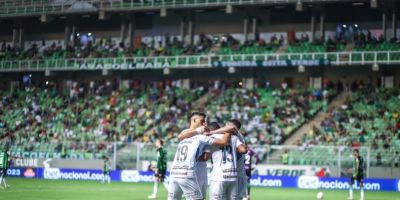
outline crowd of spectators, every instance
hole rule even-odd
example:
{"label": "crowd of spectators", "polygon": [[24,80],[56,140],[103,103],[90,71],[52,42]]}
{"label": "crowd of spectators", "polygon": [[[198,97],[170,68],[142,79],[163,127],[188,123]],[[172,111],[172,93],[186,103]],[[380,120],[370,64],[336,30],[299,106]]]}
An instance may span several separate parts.
{"label": "crowd of spectators", "polygon": [[[263,147],[282,144],[295,130],[308,121],[320,110],[327,111],[327,116],[319,126],[314,126],[298,143],[300,149],[306,150],[318,146],[346,146],[355,148],[367,146],[373,151],[376,165],[387,165],[391,158],[387,153],[394,148],[400,148],[400,125],[399,110],[400,94],[398,89],[374,89],[362,83],[352,84],[350,88],[351,94],[345,104],[339,108],[329,110],[325,108],[335,95],[337,90],[329,89],[315,90],[299,87],[289,88],[284,84],[277,88],[256,84],[254,89],[247,89],[239,82],[212,81],[191,83],[191,89],[183,89],[182,81],[165,81],[149,82],[133,81],[123,84],[113,81],[67,83],[63,86],[49,85],[45,87],[27,87],[22,90],[1,90],[0,113],[0,140],[3,146],[11,146],[13,151],[48,151],[61,152],[65,157],[70,153],[99,156],[113,151],[111,143],[117,142],[120,147],[132,143],[152,144],[158,138],[164,138],[167,144],[177,144],[176,134],[188,126],[187,115],[194,109],[200,109],[207,113],[209,121],[215,121],[223,125],[229,118],[241,119],[248,144]],[[200,104],[195,100],[204,97]]]}
{"label": "crowd of spectators", "polygon": [[349,149],[355,148],[366,147],[371,150],[371,155],[374,159],[373,164],[380,165],[389,165],[392,161],[394,153],[394,149],[400,148],[400,91],[399,89],[375,89],[362,84],[353,85],[353,91],[345,103],[340,108],[329,111],[329,116],[322,121],[319,128],[315,127],[309,132],[305,134],[302,141],[298,144],[306,148],[311,148],[315,146],[340,146],[349,147]]}
{"label": "crowd of spectators", "polygon": [[26,59],[35,60],[44,59],[97,58],[130,57],[141,56],[145,57],[162,56],[196,55],[203,54],[219,54],[218,48],[229,48],[234,52],[241,52],[242,48],[251,46],[258,47],[264,47],[268,49],[272,49],[280,46],[283,42],[283,38],[277,39],[276,36],[271,37],[270,44],[263,39],[252,40],[242,43],[231,35],[209,36],[211,35],[200,34],[198,40],[192,45],[184,42],[176,37],[166,35],[162,41],[154,39],[141,43],[134,48],[123,43],[110,38],[101,38],[89,41],[83,44],[79,42],[71,43],[64,45],[59,41],[54,41],[50,42],[44,40],[40,43],[36,42],[29,44],[25,49],[7,44],[4,40],[0,45],[0,60],[17,60]]}
{"label": "crowd of spectators", "polygon": [[[332,90],[310,90],[302,88],[290,89],[283,85],[282,88],[274,89],[267,86],[260,86],[253,89],[247,89],[237,83],[215,81],[212,86],[209,86],[209,96],[205,103],[204,111],[208,116],[208,121],[216,121],[222,125],[228,120],[234,118],[240,119],[243,123],[243,130],[247,136],[248,142],[255,145],[279,145],[290,136],[290,134],[307,121],[327,104],[337,93]],[[171,143],[177,143],[175,135],[181,131],[183,127],[188,127],[187,118],[184,117],[179,119],[159,124],[155,130],[154,135],[158,136],[160,132],[166,133],[166,140]],[[151,141],[155,141],[156,137],[152,137]]]}
{"label": "crowd of spectators", "polygon": [[[0,60],[19,60],[24,59],[37,60],[42,59],[97,58],[132,57],[141,56],[145,57],[164,56],[194,55],[213,54],[256,53],[267,53],[276,51],[281,46],[286,43],[284,36],[275,34],[268,38],[262,38],[258,32],[254,39],[242,42],[237,38],[230,34],[220,35],[215,35],[200,34],[197,40],[192,44],[183,41],[175,36],[171,36],[167,34],[160,38],[153,38],[131,46],[111,38],[92,38],[84,43],[77,39],[77,41],[64,44],[59,41],[45,41],[28,43],[26,47],[22,48],[8,44],[4,40],[0,44]],[[286,41],[289,45],[289,54],[293,48],[295,53],[302,52],[332,52],[345,50],[345,46],[350,43],[353,43],[356,50],[370,49],[387,50],[391,50],[400,48],[399,46],[392,46],[399,43],[396,37],[389,40],[385,40],[382,34],[374,34],[369,30],[361,30],[350,34],[338,34],[324,38],[317,38],[311,41],[309,33],[302,33],[299,37],[295,37]],[[376,45],[387,44],[377,49]],[[246,48],[253,48],[253,51],[246,51]]]}
{"label": "crowd of spectators", "polygon": [[66,91],[61,88],[51,87],[46,88],[33,86],[19,91],[0,91],[1,96],[0,109],[0,135],[3,145],[11,145],[21,151],[39,151],[44,148],[39,144],[45,144],[49,151],[60,151],[84,153],[96,153],[106,147],[107,142],[120,142],[124,143],[142,140],[144,133],[152,127],[163,121],[168,121],[190,111],[191,103],[206,92],[204,88],[188,89],[182,89],[180,81],[166,81],[145,83],[136,81],[132,82],[128,87],[120,88],[115,83],[107,81],[93,83],[74,83],[69,86],[62,86],[70,89]]}
{"label": "crowd of spectators", "polygon": [[251,90],[236,83],[219,81],[192,83],[192,89],[182,89],[182,81],[166,81],[146,83],[134,81],[123,87],[112,81],[70,83],[62,86],[30,87],[16,91],[4,90],[0,91],[1,97],[0,108],[0,137],[4,145],[13,145],[19,151],[38,151],[48,149],[59,152],[94,153],[106,150],[108,142],[119,142],[121,145],[134,142],[147,143],[153,143],[156,139],[161,137],[165,139],[167,143],[177,143],[176,136],[187,124],[187,114],[197,107],[192,103],[205,94],[209,94],[204,103],[204,110],[210,117],[210,121],[216,121],[222,124],[230,118],[237,118],[243,121],[245,131],[248,136],[248,142],[255,144],[280,144],[297,128],[323,107],[325,99],[331,98],[334,94],[317,90],[313,91],[300,88],[292,89],[285,87],[274,89],[267,86],[261,86]]}

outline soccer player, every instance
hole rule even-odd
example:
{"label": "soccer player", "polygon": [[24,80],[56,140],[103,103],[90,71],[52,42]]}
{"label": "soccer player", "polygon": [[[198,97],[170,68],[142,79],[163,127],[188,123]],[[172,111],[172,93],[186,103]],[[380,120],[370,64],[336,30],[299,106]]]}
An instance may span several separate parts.
{"label": "soccer player", "polygon": [[154,181],[155,183],[154,184],[153,193],[149,196],[147,197],[150,199],[156,199],[160,182],[163,183],[164,181],[165,175],[167,168],[167,154],[166,149],[165,151],[163,147],[164,143],[163,140],[159,139],[156,141],[157,155],[157,165],[155,169]]}
{"label": "soccer player", "polygon": [[255,158],[255,165],[258,165],[260,161],[260,159],[258,155],[255,151],[247,146],[248,148],[247,152],[245,156],[245,171],[247,179],[247,188],[244,200],[250,200],[250,190],[251,188],[250,183],[252,170],[255,168],[252,166],[253,162],[253,158]]}
{"label": "soccer player", "polygon": [[110,162],[108,157],[106,155],[104,159],[103,170],[103,175],[101,183],[104,184],[104,183],[106,179],[109,185],[111,181],[110,175],[111,163],[112,162]]}
{"label": "soccer player", "polygon": [[[210,158],[211,154],[211,146],[209,145],[205,145],[200,149],[198,149],[199,154],[201,155],[198,160],[196,170],[197,180],[203,195],[204,196],[207,194],[208,180],[207,166],[207,162]],[[178,136],[178,139],[181,140],[195,136],[198,132],[196,129],[189,129],[191,128],[183,130]],[[203,126],[198,130],[201,132],[208,132],[209,128],[207,126]],[[192,115],[197,113],[193,112]]]}
{"label": "soccer player", "polygon": [[347,199],[352,200],[353,200],[353,187],[356,179],[359,184],[361,189],[360,194],[360,200],[364,200],[363,180],[363,159],[359,154],[359,150],[354,148],[353,153],[354,158],[353,163],[353,174],[350,181],[349,198]]}
{"label": "soccer player", "polygon": [[179,143],[174,159],[171,170],[169,187],[168,190],[168,200],[181,200],[183,194],[187,200],[200,200],[204,199],[201,189],[198,182],[196,173],[197,163],[201,155],[198,149],[202,149],[205,145],[220,146],[224,146],[229,142],[230,138],[230,133],[225,133],[221,139],[217,139],[203,135],[201,134],[206,130],[205,126],[205,122],[206,114],[199,112],[193,112],[190,117],[190,130],[196,129],[197,135],[189,138],[184,139]]}
{"label": "soccer player", "polygon": [[243,176],[238,177],[238,173],[244,173],[244,158],[243,154],[247,152],[247,148],[244,144],[242,139],[237,139],[241,137],[238,131],[241,125],[238,120],[231,120],[227,122],[225,127],[215,130],[214,131],[212,127],[214,123],[218,129],[219,125],[213,122],[209,126],[211,131],[212,137],[219,138],[221,137],[221,132],[230,132],[236,134],[231,136],[230,144],[226,145],[221,148],[212,148],[212,152],[211,156],[212,166],[211,178],[210,187],[210,200],[237,199],[243,198],[241,193],[242,189],[241,185],[245,183],[239,183],[241,177]]}
{"label": "soccer player", "polygon": [[0,179],[0,188],[2,188],[4,189],[9,187],[9,185],[7,185],[6,180],[7,170],[9,166],[10,161],[9,152],[8,154],[8,149],[5,149],[4,152],[0,152],[0,170],[1,174]]}

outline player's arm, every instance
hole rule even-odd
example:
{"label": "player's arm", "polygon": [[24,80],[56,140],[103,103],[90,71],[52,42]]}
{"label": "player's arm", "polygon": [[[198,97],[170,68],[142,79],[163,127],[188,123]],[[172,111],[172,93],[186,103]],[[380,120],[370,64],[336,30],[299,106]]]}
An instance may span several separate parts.
{"label": "player's arm", "polygon": [[190,138],[198,134],[202,134],[203,132],[208,131],[208,128],[204,126],[200,126],[202,127],[199,127],[195,129],[188,129],[184,130],[178,135],[178,139],[181,140],[185,139]]}
{"label": "player's arm", "polygon": [[210,145],[206,145],[204,149],[203,148],[203,152],[200,158],[200,161],[206,161],[210,159],[211,157],[211,147]]}
{"label": "player's arm", "polygon": [[356,173],[357,171],[356,175],[358,176],[358,169],[360,169],[360,161],[357,157],[357,168]]}
{"label": "player's arm", "polygon": [[167,161],[167,152],[164,148],[161,155],[161,160],[160,158],[161,164],[161,168],[164,168],[161,170],[165,170],[166,165]]}
{"label": "player's arm", "polygon": [[252,151],[252,154],[255,156],[256,160],[255,164],[258,165],[261,161],[260,157],[259,156],[256,152]]}
{"label": "player's arm", "polygon": [[215,146],[223,146],[227,145],[230,141],[230,137],[231,133],[227,132],[225,133],[224,134],[224,135],[222,139],[215,139],[212,144]]}
{"label": "player's arm", "polygon": [[227,132],[232,132],[236,130],[236,127],[232,125],[229,125],[222,127],[218,129],[208,132],[207,135],[219,134],[223,134]]}
{"label": "player's arm", "polygon": [[358,175],[359,169],[359,160],[360,159],[356,158],[356,171],[355,169],[356,173],[355,171],[355,177],[359,176]]}
{"label": "player's arm", "polygon": [[178,139],[181,140],[195,136],[197,133],[196,129],[187,129],[185,130],[184,130],[178,135]]}
{"label": "player's arm", "polygon": [[204,152],[199,159],[201,161],[208,161],[211,157],[211,153],[209,152]]}
{"label": "player's arm", "polygon": [[240,144],[237,148],[237,152],[241,153],[242,154],[248,153],[247,152],[247,146],[243,144]]}

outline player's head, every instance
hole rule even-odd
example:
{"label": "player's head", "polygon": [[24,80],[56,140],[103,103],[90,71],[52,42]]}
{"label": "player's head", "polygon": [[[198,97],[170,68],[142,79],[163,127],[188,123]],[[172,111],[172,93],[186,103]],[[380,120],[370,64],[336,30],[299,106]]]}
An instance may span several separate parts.
{"label": "player's head", "polygon": [[158,139],[158,141],[157,139],[155,144],[157,148],[161,148],[164,144],[164,141],[162,139]]}
{"label": "player's head", "polygon": [[353,155],[356,157],[360,156],[359,155],[359,150],[358,149],[354,149],[353,151]]}
{"label": "player's head", "polygon": [[194,111],[196,112],[192,112],[189,118],[190,123],[190,127],[193,128],[197,128],[201,126],[205,125],[206,119],[206,114],[202,112]]}
{"label": "player's head", "polygon": [[241,122],[239,120],[235,119],[232,119],[230,120],[225,124],[229,126],[229,125],[233,125],[239,130],[241,127]]}
{"label": "player's head", "polygon": [[208,124],[208,127],[210,130],[211,131],[215,130],[220,128],[219,124],[216,122],[212,122]]}

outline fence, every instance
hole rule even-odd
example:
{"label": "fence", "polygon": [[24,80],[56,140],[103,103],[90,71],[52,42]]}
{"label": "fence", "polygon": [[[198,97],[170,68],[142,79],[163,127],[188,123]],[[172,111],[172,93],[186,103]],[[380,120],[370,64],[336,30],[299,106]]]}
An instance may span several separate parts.
{"label": "fence", "polygon": [[0,71],[34,71],[57,70],[100,70],[104,69],[115,70],[154,69],[171,68],[200,68],[223,67],[296,67],[301,65],[306,67],[315,66],[326,66],[333,65],[337,66],[356,65],[391,64],[400,64],[400,51],[374,51],[372,52],[336,52],[314,53],[294,53],[254,54],[241,54],[219,55],[174,56],[144,57],[99,58],[75,59],[54,59],[32,60],[18,60],[8,61],[6,60],[0,61]]}
{"label": "fence", "polygon": [[[298,0],[93,0],[79,1],[57,0],[2,0],[0,3],[0,17],[28,16],[46,14],[61,14],[78,12],[81,13],[95,13],[98,11],[144,10],[153,9],[159,9],[163,7],[168,8],[186,8],[226,6],[227,5],[251,5],[274,4],[290,3],[294,4]],[[325,2],[340,1],[340,0],[319,0],[321,2]],[[83,4],[83,3],[90,6],[74,6],[74,4]],[[315,0],[303,0],[303,2],[315,2]],[[342,1],[349,1],[347,0],[341,0]]]}
{"label": "fence", "polygon": [[[114,169],[125,169],[146,170],[151,163],[155,164],[157,153],[154,145],[140,143],[104,142],[66,142],[61,144],[43,143],[37,143],[34,147],[30,146],[13,145],[10,149],[11,155],[18,159],[13,164],[20,167],[26,167],[30,163],[36,163],[35,167],[43,167],[43,162],[50,158],[54,161],[50,161],[58,167],[85,168],[90,168],[101,169],[104,157],[108,157],[112,161]],[[353,162],[352,152],[352,148],[343,146],[315,146],[311,147],[299,146],[281,146],[259,145],[254,145],[251,147],[259,155],[261,162],[257,170],[260,174],[264,175],[271,172],[276,169],[293,170],[309,168],[315,172],[322,169],[329,175],[337,177],[350,176]],[[364,160],[365,177],[396,176],[399,169],[399,154],[395,154],[400,150],[395,148],[383,149],[372,149],[368,147],[362,147],[358,149]],[[175,143],[164,146],[167,151],[169,165],[174,157],[177,145]],[[288,163],[282,163],[282,154],[288,153]],[[22,161],[21,158],[32,159],[39,159],[39,161]],[[387,172],[377,171],[385,169]],[[298,173],[294,171],[291,173]]]}

